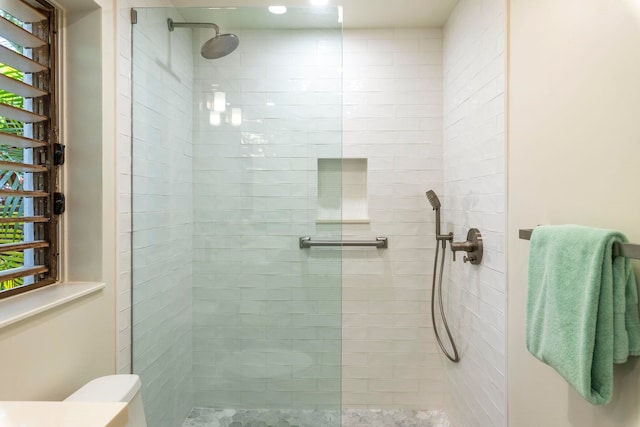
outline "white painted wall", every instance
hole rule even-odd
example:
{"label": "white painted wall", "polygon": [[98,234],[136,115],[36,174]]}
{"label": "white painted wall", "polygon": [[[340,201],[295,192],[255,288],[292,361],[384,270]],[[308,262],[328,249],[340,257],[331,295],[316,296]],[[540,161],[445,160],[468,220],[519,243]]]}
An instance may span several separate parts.
{"label": "white painted wall", "polygon": [[444,403],[444,376],[430,321],[431,264],[434,254],[434,218],[424,193],[429,189],[442,190],[442,35],[441,29],[383,29],[379,30],[344,30],[344,73],[343,154],[345,158],[368,158],[368,184],[369,224],[344,224],[343,231],[344,239],[371,239],[381,235],[390,238],[387,250],[347,249],[342,251],[343,369],[343,405],[350,408],[439,409]]}
{"label": "white painted wall", "polygon": [[[462,262],[463,253],[459,253],[456,263],[448,262],[448,274],[445,278],[446,311],[461,358],[459,365],[444,361],[450,392],[449,412],[458,426],[506,426],[506,374],[505,251],[504,244],[505,222],[505,53],[505,0],[460,0],[444,28],[444,178],[443,217],[449,231],[454,231],[454,241],[465,241],[468,228],[480,228],[484,244],[484,255],[481,265],[473,266]],[[446,256],[451,260],[449,248]]]}
{"label": "white painted wall", "polygon": [[113,346],[114,326],[113,291],[106,289],[97,293],[66,304],[60,307],[32,317],[0,330],[0,349],[6,361],[11,361],[0,368],[0,373],[3,379],[0,385],[0,400],[62,400],[90,380],[97,377],[114,373],[115,353]]}
{"label": "white painted wall", "polygon": [[509,235],[509,355],[508,359],[509,425],[521,427],[532,427],[541,425],[595,427],[631,427],[640,424],[640,365],[637,358],[615,369],[614,400],[606,406],[594,406],[587,403],[551,369],[528,353],[525,346],[525,307],[529,242],[517,239],[519,228],[530,228],[538,224],[558,224],[571,223],[622,230],[632,242],[640,242],[639,209],[637,178],[640,153],[640,56],[640,16],[637,2],[621,0],[584,2],[547,0],[535,1],[512,0],[510,8],[509,155],[509,196],[508,213]]}
{"label": "white painted wall", "polygon": [[[106,282],[104,290],[4,328],[0,332],[0,351],[7,362],[0,367],[0,400],[58,400],[64,398],[88,381],[96,377],[113,373],[115,369],[115,350],[113,345],[115,332],[115,262],[114,258],[115,236],[111,227],[114,222],[112,212],[115,193],[111,185],[115,182],[112,165],[114,125],[113,74],[103,70],[103,64],[113,64],[112,22],[113,18],[111,5],[86,2],[80,5],[73,1],[59,1],[65,11],[62,30],[63,54],[62,62],[64,73],[62,91],[65,113],[63,117],[62,138],[67,147],[67,160],[64,186],[69,195],[67,209],[63,219],[64,227],[64,250],[62,280],[89,280]],[[14,298],[29,297],[22,295]]]}

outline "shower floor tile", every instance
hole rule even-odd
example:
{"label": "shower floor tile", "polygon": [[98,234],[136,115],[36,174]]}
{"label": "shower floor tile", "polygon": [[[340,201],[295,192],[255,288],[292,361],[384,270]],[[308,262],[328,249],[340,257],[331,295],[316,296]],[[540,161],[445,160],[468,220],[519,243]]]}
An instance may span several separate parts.
{"label": "shower floor tile", "polygon": [[[193,408],[181,427],[335,427],[340,426],[340,415],[338,411],[326,410],[241,410],[227,409],[221,410],[209,408]],[[449,427],[450,425],[445,413],[441,411],[376,410],[347,409],[342,412],[342,427]]]}

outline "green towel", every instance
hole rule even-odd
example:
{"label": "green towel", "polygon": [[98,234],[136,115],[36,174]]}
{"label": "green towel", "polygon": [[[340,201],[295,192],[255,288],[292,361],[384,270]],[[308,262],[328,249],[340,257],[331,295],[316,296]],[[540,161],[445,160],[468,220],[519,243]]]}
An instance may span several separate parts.
{"label": "green towel", "polygon": [[629,258],[611,256],[614,242],[626,242],[626,237],[617,231],[596,229],[574,225],[542,226],[535,228],[531,238],[529,263],[526,338],[528,350],[538,359],[554,368],[573,388],[592,404],[606,404],[611,400],[613,387],[613,364],[626,362],[628,355],[640,355],[640,321],[638,313],[638,296],[635,278]]}

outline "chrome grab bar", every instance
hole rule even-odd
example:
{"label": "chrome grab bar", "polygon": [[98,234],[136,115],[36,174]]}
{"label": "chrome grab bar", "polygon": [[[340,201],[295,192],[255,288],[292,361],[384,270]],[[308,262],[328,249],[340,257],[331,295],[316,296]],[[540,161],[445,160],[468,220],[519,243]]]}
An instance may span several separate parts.
{"label": "chrome grab bar", "polygon": [[[636,244],[628,243],[615,242],[613,246],[613,256],[620,256],[632,259],[640,259],[640,245]],[[533,229],[519,229],[519,238],[525,240],[530,240],[532,233]]]}
{"label": "chrome grab bar", "polygon": [[308,236],[299,238],[299,245],[301,249],[316,247],[331,247],[335,246],[348,247],[353,247],[357,246],[362,247],[374,247],[384,249],[388,248],[388,237],[377,237],[375,241],[357,240],[313,240]]}

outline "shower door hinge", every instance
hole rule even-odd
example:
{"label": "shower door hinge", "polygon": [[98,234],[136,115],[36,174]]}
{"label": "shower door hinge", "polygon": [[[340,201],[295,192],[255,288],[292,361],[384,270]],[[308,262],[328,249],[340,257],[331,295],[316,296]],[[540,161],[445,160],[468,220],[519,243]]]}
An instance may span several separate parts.
{"label": "shower door hinge", "polygon": [[137,24],[137,11],[135,9],[131,9],[130,18],[131,16],[131,23],[133,24]]}

